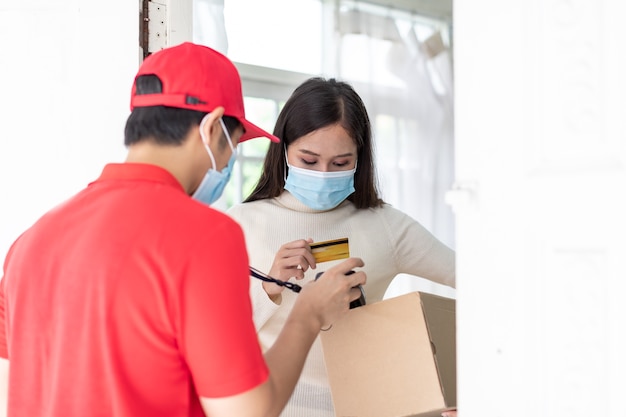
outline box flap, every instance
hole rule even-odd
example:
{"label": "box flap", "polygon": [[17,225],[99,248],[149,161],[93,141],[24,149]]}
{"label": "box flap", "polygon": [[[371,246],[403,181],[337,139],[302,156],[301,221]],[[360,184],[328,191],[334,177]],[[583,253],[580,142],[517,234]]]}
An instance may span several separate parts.
{"label": "box flap", "polygon": [[[326,366],[337,417],[403,417],[443,410],[450,406],[446,402],[439,377],[438,366],[433,355],[426,317],[422,310],[434,304],[429,302],[423,307],[419,293],[415,292],[353,309],[341,320],[333,325],[332,329],[321,334]],[[438,307],[435,299],[434,316],[440,311],[447,311]]]}
{"label": "box flap", "polygon": [[445,402],[448,407],[456,407],[456,321],[455,300],[427,293],[420,293],[423,310],[425,316],[439,374],[444,394]]}

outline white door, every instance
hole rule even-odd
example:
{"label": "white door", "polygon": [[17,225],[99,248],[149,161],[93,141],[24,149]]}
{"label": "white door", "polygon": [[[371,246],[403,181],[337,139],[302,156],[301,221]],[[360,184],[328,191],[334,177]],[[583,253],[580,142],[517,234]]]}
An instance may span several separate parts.
{"label": "white door", "polygon": [[626,416],[622,399],[626,388],[626,243],[626,27],[623,23],[626,5],[622,0],[520,0],[500,1],[474,0],[455,3],[454,21],[457,189],[448,195],[456,213],[458,265],[457,296],[459,406],[462,417],[521,416]]}

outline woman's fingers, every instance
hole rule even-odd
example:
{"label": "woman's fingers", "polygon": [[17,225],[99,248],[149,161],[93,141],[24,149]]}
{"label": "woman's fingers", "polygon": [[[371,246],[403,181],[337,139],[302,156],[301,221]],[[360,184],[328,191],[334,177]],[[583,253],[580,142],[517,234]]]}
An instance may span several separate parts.
{"label": "woman's fingers", "polygon": [[274,262],[270,270],[270,274],[276,278],[286,280],[291,278],[302,279],[306,271],[310,268],[315,268],[316,264],[310,248],[311,239],[301,239],[295,241],[289,242],[281,246],[275,257]]}

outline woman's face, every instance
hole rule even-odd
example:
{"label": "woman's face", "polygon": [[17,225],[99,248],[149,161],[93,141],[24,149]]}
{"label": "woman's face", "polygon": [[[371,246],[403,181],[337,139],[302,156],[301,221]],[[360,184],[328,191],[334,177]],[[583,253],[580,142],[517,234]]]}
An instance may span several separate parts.
{"label": "woman's face", "polygon": [[317,130],[295,140],[287,148],[287,158],[289,165],[300,168],[326,172],[350,170],[355,167],[357,156],[357,147],[355,143],[344,128],[339,124],[335,124]]}

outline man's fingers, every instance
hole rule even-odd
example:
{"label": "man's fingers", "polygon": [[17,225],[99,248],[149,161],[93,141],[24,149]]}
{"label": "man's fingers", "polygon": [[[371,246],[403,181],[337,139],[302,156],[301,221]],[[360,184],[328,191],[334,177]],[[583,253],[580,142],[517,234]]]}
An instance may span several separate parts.
{"label": "man's fingers", "polygon": [[341,263],[333,267],[332,269],[336,269],[337,271],[341,271],[345,274],[348,274],[347,273],[355,268],[363,267],[364,263],[362,259],[357,257],[353,257],[347,259]]}
{"label": "man's fingers", "polygon": [[362,295],[362,289],[358,286],[354,287],[352,287],[350,293],[350,300],[351,302],[359,299]]}

